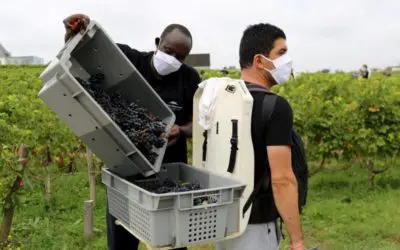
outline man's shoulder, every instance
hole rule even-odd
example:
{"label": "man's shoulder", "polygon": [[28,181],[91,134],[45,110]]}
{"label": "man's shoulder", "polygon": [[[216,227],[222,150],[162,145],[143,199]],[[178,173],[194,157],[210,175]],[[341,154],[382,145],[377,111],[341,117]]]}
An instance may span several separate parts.
{"label": "man's shoulder", "polygon": [[285,98],[279,95],[276,95],[276,99],[274,108],[273,113],[273,117],[287,117],[289,118],[293,116],[293,111],[291,106],[288,100]]}
{"label": "man's shoulder", "polygon": [[116,43],[116,44],[121,50],[124,54],[129,55],[134,55],[140,57],[146,57],[150,56],[155,52],[151,51],[147,52],[141,51],[138,50],[133,48],[126,44],[120,43]]}
{"label": "man's shoulder", "polygon": [[291,108],[291,106],[288,100],[284,97],[278,94],[275,94],[276,98],[276,103],[277,101],[278,105],[286,106],[290,108]]}
{"label": "man's shoulder", "polygon": [[182,70],[185,71],[186,74],[192,78],[200,78],[200,76],[197,70],[191,66],[190,66],[186,64],[182,64]]}
{"label": "man's shoulder", "polygon": [[[253,98],[259,98],[263,100],[265,98],[273,98],[275,103],[275,107],[283,107],[290,108],[291,110],[291,106],[288,100],[284,97],[276,93],[270,92],[265,92],[264,94],[260,94],[263,92],[252,92]],[[269,102],[263,102],[263,105],[270,105]]]}

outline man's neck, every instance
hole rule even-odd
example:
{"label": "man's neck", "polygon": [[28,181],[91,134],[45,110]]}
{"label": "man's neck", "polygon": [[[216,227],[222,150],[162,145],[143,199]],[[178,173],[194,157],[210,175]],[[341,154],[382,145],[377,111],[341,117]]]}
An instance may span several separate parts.
{"label": "man's neck", "polygon": [[253,83],[264,87],[269,89],[273,86],[272,85],[267,79],[265,79],[264,75],[252,69],[242,69],[241,74],[241,79],[247,82]]}

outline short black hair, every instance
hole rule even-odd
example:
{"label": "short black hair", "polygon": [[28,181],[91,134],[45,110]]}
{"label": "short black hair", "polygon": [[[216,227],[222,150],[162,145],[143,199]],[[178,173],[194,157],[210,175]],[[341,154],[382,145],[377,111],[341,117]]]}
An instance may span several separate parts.
{"label": "short black hair", "polygon": [[161,38],[161,40],[167,36],[170,33],[176,29],[177,29],[185,35],[190,38],[190,39],[192,43],[192,36],[189,30],[184,26],[180,24],[171,24],[167,26],[163,31],[160,38]]}
{"label": "short black hair", "polygon": [[240,43],[239,56],[239,60],[241,69],[246,68],[252,66],[254,56],[257,54],[261,54],[268,55],[273,48],[275,41],[280,38],[286,39],[285,33],[279,28],[275,26],[268,23],[260,23],[254,25],[248,26],[244,32]]}

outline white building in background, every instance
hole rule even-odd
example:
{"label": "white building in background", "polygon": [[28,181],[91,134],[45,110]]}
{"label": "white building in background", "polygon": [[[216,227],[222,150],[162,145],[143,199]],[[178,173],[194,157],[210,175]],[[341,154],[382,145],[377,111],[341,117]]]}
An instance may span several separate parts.
{"label": "white building in background", "polygon": [[34,56],[24,56],[12,57],[10,52],[8,51],[0,44],[0,65],[42,65],[44,64],[44,60],[45,59]]}

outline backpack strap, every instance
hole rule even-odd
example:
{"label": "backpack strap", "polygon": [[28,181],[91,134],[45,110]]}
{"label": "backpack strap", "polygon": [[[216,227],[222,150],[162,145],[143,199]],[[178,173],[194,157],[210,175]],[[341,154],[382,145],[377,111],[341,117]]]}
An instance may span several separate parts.
{"label": "backpack strap", "polygon": [[[275,94],[264,88],[260,86],[253,84],[248,84],[248,88],[250,92],[262,92],[266,93],[263,100],[262,115],[262,121],[264,125],[264,127],[266,127],[272,115],[275,105],[277,97]],[[268,186],[270,181],[269,176],[269,172],[268,168],[266,168],[263,175],[260,179],[255,185],[251,194],[250,195],[243,208],[243,217],[250,207],[254,200],[256,195],[264,185]]]}
{"label": "backpack strap", "polygon": [[231,149],[228,167],[227,171],[230,173],[233,173],[236,162],[236,158],[238,147],[238,120],[234,119],[231,120],[232,124],[232,135],[230,141],[231,145]]}
{"label": "backpack strap", "polygon": [[[232,124],[232,133],[230,141],[231,147],[231,148],[227,172],[232,173],[233,173],[236,163],[236,159],[238,148],[238,120],[234,119],[231,120]],[[255,84],[247,84],[248,88],[250,92],[259,92],[270,93],[267,89]],[[263,115],[263,122],[264,120],[264,113]]]}
{"label": "backpack strap", "polygon": [[204,141],[203,139],[202,150],[202,161],[204,162],[206,161],[207,147],[207,136],[208,138],[207,130],[204,130],[203,135]]}

